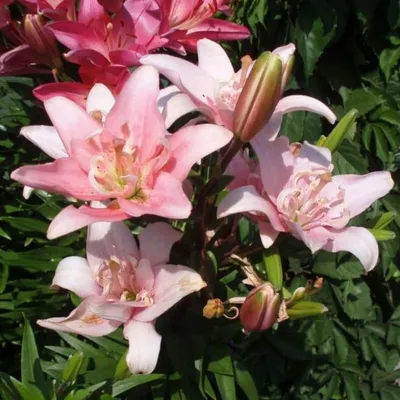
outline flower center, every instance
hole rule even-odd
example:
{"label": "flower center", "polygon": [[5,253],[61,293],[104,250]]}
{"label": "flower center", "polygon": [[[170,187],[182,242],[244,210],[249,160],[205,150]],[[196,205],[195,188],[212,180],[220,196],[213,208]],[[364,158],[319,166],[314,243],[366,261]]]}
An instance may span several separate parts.
{"label": "flower center", "polygon": [[291,178],[288,185],[279,195],[277,199],[277,207],[280,213],[289,220],[300,225],[304,230],[308,230],[317,226],[322,226],[343,227],[349,220],[349,210],[345,207],[344,200],[344,190],[337,187],[332,184],[331,172],[325,168],[321,168],[311,171],[300,171]]}
{"label": "flower center", "polygon": [[247,55],[241,59],[242,65],[241,70],[233,75],[231,79],[227,82],[221,83],[218,89],[215,97],[216,97],[217,104],[219,107],[233,112],[236,106],[236,104],[241,93],[247,78],[249,72],[253,63],[251,57]]}

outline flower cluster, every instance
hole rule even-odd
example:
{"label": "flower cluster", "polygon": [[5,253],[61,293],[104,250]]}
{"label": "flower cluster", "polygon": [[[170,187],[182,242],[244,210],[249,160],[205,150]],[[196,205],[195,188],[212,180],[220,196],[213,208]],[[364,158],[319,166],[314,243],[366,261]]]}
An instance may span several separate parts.
{"label": "flower cluster", "polygon": [[[80,305],[66,317],[38,321],[42,327],[90,336],[106,335],[122,325],[129,344],[127,363],[132,373],[150,373],[156,366],[162,338],[155,328],[156,319],[184,297],[207,286],[206,265],[197,272],[188,266],[169,264],[171,247],[182,238],[187,224],[180,224],[178,220],[200,221],[200,254],[204,254],[208,237],[207,216],[214,212],[219,220],[216,229],[221,229],[231,214],[243,214],[257,225],[263,248],[271,248],[280,233],[289,233],[302,242],[313,252],[323,249],[330,252],[347,251],[353,253],[369,272],[378,261],[378,243],[368,228],[348,226],[349,221],[391,190],[393,182],[388,172],[375,172],[365,175],[335,175],[330,149],[308,143],[292,143],[284,136],[279,137],[284,113],[301,110],[317,113],[333,124],[337,118],[320,100],[301,95],[282,96],[290,77],[296,47],[290,44],[265,53],[254,61],[248,56],[242,57],[242,68],[236,73],[223,47],[211,40],[245,38],[248,34],[247,29],[222,19],[212,18],[217,11],[230,12],[226,1],[142,0],[111,1],[82,0],[77,11],[74,1],[21,1],[28,10],[41,14],[26,15],[22,26],[14,27],[4,6],[0,18],[3,29],[17,29],[21,45],[1,55],[1,71],[25,71],[19,58],[24,53],[31,72],[39,65],[48,65],[59,73],[63,68],[56,41],[70,49],[64,56],[68,61],[78,64],[82,82],[59,82],[35,88],[35,95],[42,100],[52,126],[27,126],[20,133],[55,160],[44,164],[20,167],[12,173],[12,178],[24,185],[26,198],[35,188],[81,202],[80,206],[68,205],[52,220],[47,237],[53,239],[88,226],[86,258],[69,257],[61,261],[56,271],[52,286],[70,290],[83,299]],[[299,302],[310,289],[301,287],[284,301],[277,286],[260,280],[248,265],[246,283],[254,287],[247,297],[229,299],[227,304],[241,303],[240,320],[245,331],[263,330],[294,315],[302,306]],[[211,178],[203,190],[194,189],[187,178],[212,153],[216,163],[207,166]],[[223,174],[233,176],[224,199],[209,195],[213,182]],[[223,301],[215,299],[208,301],[203,313],[208,319],[225,315]],[[198,52],[198,65],[176,56],[150,53],[161,47],[186,55],[186,51]],[[138,236],[139,246],[124,221],[131,218],[141,230]],[[325,312],[326,307],[300,310],[302,315]],[[160,90],[159,73],[174,84]],[[164,221],[147,223],[148,214]],[[173,133],[167,131],[173,123],[179,128]],[[128,68],[141,63],[131,74]],[[182,116],[187,116],[185,124],[180,123]],[[167,223],[173,219],[176,229]]]}

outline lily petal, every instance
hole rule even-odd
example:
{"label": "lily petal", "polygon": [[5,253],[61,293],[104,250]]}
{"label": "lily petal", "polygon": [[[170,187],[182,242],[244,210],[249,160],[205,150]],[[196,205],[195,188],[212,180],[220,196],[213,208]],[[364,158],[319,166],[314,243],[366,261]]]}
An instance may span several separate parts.
{"label": "lily petal", "polygon": [[183,181],[187,176],[195,163],[205,156],[219,149],[228,143],[232,139],[233,135],[229,130],[219,126],[211,124],[203,124],[195,126],[191,126],[181,129],[169,137],[171,154],[171,158],[166,167],[169,172],[180,181]]}
{"label": "lily petal", "polygon": [[57,317],[44,320],[38,320],[37,323],[42,327],[58,331],[70,332],[86,336],[90,336],[97,337],[107,335],[116,330],[121,323],[117,321],[111,321],[105,320],[99,317],[91,311],[91,305],[102,304],[106,301],[100,297],[91,297],[84,300],[79,306],[70,313],[68,317]]}
{"label": "lily petal", "polygon": [[224,49],[220,45],[213,41],[206,39],[202,39],[197,42],[198,61],[198,65],[201,69],[205,71],[216,80],[220,82],[226,82],[231,79],[235,72],[228,56]]}
{"label": "lily petal", "polygon": [[394,182],[389,172],[380,171],[378,172],[374,172],[364,175],[340,175],[334,176],[332,180],[336,185],[345,190],[345,195],[344,199],[346,208],[349,209],[351,217],[358,215],[368,208],[373,203],[378,199],[386,195],[394,187]]}
{"label": "lily petal", "polygon": [[170,226],[169,224],[162,222],[158,222],[149,225],[140,232],[139,237],[141,257],[150,261],[151,265],[166,264],[169,259],[171,249],[174,243],[180,240],[183,234]]}
{"label": "lily petal", "polygon": [[157,100],[159,92],[159,75],[155,68],[148,66],[137,68],[135,71],[124,85],[120,93],[114,106],[109,113],[105,122],[105,132],[120,132],[122,127],[127,127],[129,131],[131,141],[133,146],[137,145],[141,148],[140,155],[141,162],[145,162],[154,155],[156,147],[165,136],[166,132],[165,123],[157,107]]}
{"label": "lily petal", "polygon": [[315,113],[325,117],[329,122],[333,124],[336,120],[336,116],[325,104],[318,100],[314,98],[308,96],[298,95],[293,95],[282,98],[278,103],[275,111],[285,114],[289,112],[300,111],[307,111]]}
{"label": "lily petal", "polygon": [[149,307],[139,309],[134,318],[139,321],[150,322],[165,312],[184,297],[194,292],[201,290],[206,284],[202,279],[200,275],[192,269],[185,266],[177,265],[159,265],[153,268],[155,276],[155,283],[153,288],[154,294],[154,304]]}
{"label": "lily petal", "polygon": [[88,113],[75,103],[69,99],[57,96],[45,101],[44,104],[46,110],[64,145],[69,154],[71,154],[71,143],[72,139],[79,139],[83,140],[91,136],[95,133],[101,132],[101,124],[89,115]]}
{"label": "lily petal", "polygon": [[251,212],[261,213],[267,216],[271,224],[275,230],[282,232],[286,230],[280,221],[279,216],[274,206],[262,197],[253,186],[246,186],[230,191],[223,199],[220,203],[217,210],[217,218],[222,218],[233,214]]}
{"label": "lily petal", "polygon": [[347,251],[355,255],[363,265],[367,273],[374,268],[377,263],[379,254],[379,250],[377,242],[373,235],[366,228],[360,227],[348,227],[340,230],[329,229],[332,236],[332,238],[323,248],[328,251],[332,252]]}
{"label": "lily petal", "polygon": [[82,257],[71,256],[63,259],[58,265],[52,283],[52,288],[62,288],[74,292],[78,297],[85,298],[93,296],[100,296],[102,292],[101,287],[94,281],[92,272],[86,259]]}
{"label": "lily petal", "polygon": [[161,74],[167,78],[182,91],[186,92],[196,100],[200,104],[204,103],[207,99],[214,100],[216,82],[214,80],[209,74],[197,66],[187,61],[180,58],[167,55],[146,55],[140,59],[141,64],[151,65],[157,68]]}
{"label": "lily petal", "polygon": [[87,239],[87,257],[90,267],[94,273],[104,260],[110,260],[111,257],[115,257],[121,260],[129,261],[129,257],[133,257],[137,260],[140,258],[139,251],[134,237],[126,225],[122,222],[97,222],[89,225]]}
{"label": "lily petal", "polygon": [[328,169],[331,165],[331,157],[332,159],[331,153],[329,149],[314,145],[311,144],[306,141],[305,140],[301,147],[301,149],[297,157],[299,159],[306,159],[311,162],[322,166]]}
{"label": "lily petal", "polygon": [[292,173],[295,162],[295,158],[289,148],[289,139],[286,137],[280,137],[273,141],[271,143],[265,135],[256,135],[251,142],[259,160],[262,181],[265,189],[271,199],[275,202],[280,193],[284,188]]}
{"label": "lily petal", "polygon": [[184,192],[181,184],[183,183],[170,174],[165,172],[160,172],[156,179],[152,190],[148,190],[146,201],[141,202],[137,201],[132,201],[121,198],[118,198],[118,202],[122,210],[127,214],[133,217],[138,217],[147,214],[162,216],[167,218],[176,219],[180,219],[187,218],[190,214],[192,206],[191,203]]}
{"label": "lily petal", "polygon": [[86,109],[87,113],[91,114],[96,111],[100,111],[103,115],[107,115],[116,102],[112,93],[105,85],[101,84],[95,84],[89,93],[87,98]]}
{"label": "lily petal", "polygon": [[154,326],[154,322],[141,322],[133,319],[124,325],[124,337],[129,340],[129,349],[126,357],[126,361],[129,369],[132,374],[137,374],[141,373],[146,374],[152,373],[156,366],[160,350],[161,342],[161,335],[158,334]]}
{"label": "lily petal", "polygon": [[68,155],[64,145],[61,140],[56,129],[51,126],[38,125],[40,126],[28,126],[22,128],[20,134],[26,138],[33,143],[49,156],[55,159],[66,157],[68,157]]}
{"label": "lily petal", "polygon": [[50,224],[47,234],[47,238],[51,240],[67,234],[99,221],[121,221],[129,218],[129,216],[120,209],[114,209],[110,208],[102,209],[97,209],[86,206],[82,206],[78,209],[71,205],[70,205],[59,212]]}
{"label": "lily petal", "polygon": [[274,229],[270,223],[264,221],[258,220],[258,223],[260,238],[264,248],[268,248],[273,245],[280,232]]}
{"label": "lily petal", "polygon": [[51,193],[57,193],[66,196],[88,201],[95,200],[102,200],[107,198],[104,194],[100,194],[96,192],[90,183],[86,174],[82,170],[77,162],[70,158],[60,158],[52,162],[39,165],[21,167],[11,173],[11,178],[25,185],[38,189],[44,190]]}

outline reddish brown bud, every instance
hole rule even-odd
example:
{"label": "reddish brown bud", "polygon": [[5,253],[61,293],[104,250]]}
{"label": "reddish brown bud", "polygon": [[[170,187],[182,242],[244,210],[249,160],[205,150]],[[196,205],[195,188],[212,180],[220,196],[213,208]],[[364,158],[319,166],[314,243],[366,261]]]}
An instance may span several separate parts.
{"label": "reddish brown bud", "polygon": [[55,39],[53,35],[45,26],[45,20],[40,15],[36,14],[35,15],[27,14],[23,20],[23,24],[25,39],[33,51],[42,56],[43,60],[43,63],[47,64],[52,67],[59,69],[62,67],[62,63]]}
{"label": "reddish brown bud", "polygon": [[262,331],[271,328],[275,323],[287,318],[285,314],[284,304],[280,295],[276,292],[270,283],[265,283],[250,291],[240,310],[240,318],[241,324],[245,331]]}

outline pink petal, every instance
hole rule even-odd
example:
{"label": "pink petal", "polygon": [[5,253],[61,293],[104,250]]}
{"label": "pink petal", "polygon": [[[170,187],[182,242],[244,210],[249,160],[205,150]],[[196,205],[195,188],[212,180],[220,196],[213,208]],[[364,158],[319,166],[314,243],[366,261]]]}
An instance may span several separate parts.
{"label": "pink petal", "polygon": [[44,320],[38,320],[37,323],[44,328],[52,329],[57,331],[70,332],[86,336],[93,336],[95,337],[107,335],[112,332],[115,331],[120,324],[118,321],[111,321],[105,320],[99,317],[91,311],[91,306],[104,303],[104,299],[100,297],[91,297],[85,299],[79,306],[70,313],[68,317],[61,317],[51,318]]}
{"label": "pink petal", "polygon": [[97,0],[80,0],[79,6],[78,21],[79,22],[86,25],[89,25],[91,21],[95,20],[102,19],[108,16],[104,11],[104,9]]}
{"label": "pink petal", "polygon": [[78,209],[71,205],[61,210],[53,220],[48,228],[47,237],[49,239],[54,239],[77,230],[99,221],[121,221],[129,218],[129,215],[125,214],[122,210],[109,208],[103,209],[95,209],[88,206],[82,206]]}
{"label": "pink petal", "polygon": [[285,114],[289,112],[300,111],[307,111],[315,113],[325,117],[329,122],[333,124],[336,120],[336,116],[325,104],[318,100],[314,98],[308,96],[298,95],[293,95],[282,98],[278,103],[275,111]]}
{"label": "pink petal", "polygon": [[126,225],[122,222],[97,222],[89,225],[87,239],[87,258],[92,271],[96,271],[97,269],[104,260],[110,260],[111,257],[115,257],[121,260],[129,261],[129,257],[133,257],[138,260],[140,257],[136,242],[132,234]]}
{"label": "pink petal", "polygon": [[324,250],[332,252],[347,251],[355,255],[363,265],[367,273],[374,268],[377,263],[379,254],[379,250],[377,242],[373,235],[366,229],[361,227],[348,227],[340,230],[329,229],[332,239],[324,246]]}
{"label": "pink petal", "polygon": [[161,344],[161,337],[155,329],[154,322],[142,322],[131,319],[124,327],[124,337],[129,340],[129,350],[126,357],[126,361],[129,369],[132,374],[138,374],[140,373],[147,374],[151,373],[155,369],[157,362]]}
{"label": "pink petal", "polygon": [[198,273],[188,267],[179,265],[160,265],[152,268],[155,274],[154,295],[154,303],[152,306],[145,308],[141,308],[134,316],[135,320],[146,322],[150,322],[162,314],[174,305],[184,297],[194,292],[201,290],[206,284]]}
{"label": "pink petal", "polygon": [[217,213],[217,218],[222,218],[233,214],[251,212],[261,213],[267,216],[274,229],[281,232],[286,231],[279,218],[279,215],[274,206],[262,197],[253,186],[245,186],[231,191],[223,199],[218,206]]}
{"label": "pink petal", "polygon": [[152,291],[154,284],[154,272],[150,260],[142,256],[142,258],[139,262],[135,274],[136,283],[141,290],[145,290]]}
{"label": "pink petal", "polygon": [[393,180],[389,172],[380,172],[374,172],[364,175],[338,175],[333,177],[333,183],[345,190],[345,198],[344,196],[345,207],[349,209],[351,217],[358,215],[365,210],[378,199],[386,195],[393,188],[394,184]]}
{"label": "pink petal", "polygon": [[276,202],[276,199],[287,183],[292,173],[295,160],[295,158],[289,148],[289,141],[287,137],[281,137],[272,142],[271,143],[265,135],[257,135],[253,138],[252,143],[253,147],[259,161],[262,181],[265,189],[272,201]]}
{"label": "pink petal", "polygon": [[260,238],[264,248],[268,248],[272,246],[279,234],[279,231],[275,230],[269,222],[258,220],[258,223]]}
{"label": "pink petal", "polygon": [[84,140],[96,133],[100,133],[102,128],[100,123],[93,118],[84,110],[72,101],[66,98],[60,97],[54,97],[44,102],[44,105],[46,110],[69,154],[71,151],[71,143],[72,139],[79,139]]}
{"label": "pink petal", "polygon": [[227,186],[231,190],[247,185],[247,181],[251,171],[249,164],[244,155],[241,151],[234,156],[232,160],[227,167],[225,171],[225,175],[229,175],[234,177],[233,181]]}
{"label": "pink petal", "polygon": [[198,65],[201,69],[205,71],[216,80],[220,82],[227,82],[231,79],[235,72],[233,68],[230,60],[224,49],[218,44],[213,41],[206,39],[202,39],[197,42],[198,61]]}
{"label": "pink petal", "polygon": [[120,93],[114,106],[108,115],[105,122],[105,131],[114,132],[119,132],[124,125],[129,129],[132,144],[140,147],[140,160],[145,163],[154,153],[156,147],[165,136],[166,130],[164,121],[157,107],[157,99],[159,92],[159,77],[157,71],[152,67],[147,66],[136,69],[124,86]]}
{"label": "pink petal", "polygon": [[191,126],[181,129],[169,137],[171,153],[171,158],[166,167],[169,172],[181,182],[186,178],[194,164],[205,156],[219,149],[227,144],[232,139],[233,135],[229,130],[219,126],[211,124],[203,124],[195,126]]}
{"label": "pink petal", "polygon": [[187,218],[190,214],[192,206],[191,203],[185,194],[182,188],[182,183],[170,174],[161,171],[157,176],[152,190],[146,191],[147,195],[147,200],[143,202],[126,200],[121,198],[117,199],[122,210],[127,214],[134,217],[138,217],[147,214],[160,216],[173,219],[182,219]]}
{"label": "pink petal", "polygon": [[298,155],[297,154],[297,159],[306,159],[311,162],[322,166],[328,169],[331,165],[331,157],[332,159],[331,153],[329,149],[314,145],[311,144],[306,141],[304,142]]}
{"label": "pink petal", "polygon": [[273,50],[272,54],[278,55],[281,59],[282,60],[282,64],[285,65],[287,62],[290,56],[294,54],[296,49],[294,44],[290,43],[290,44],[283,46],[277,48]]}
{"label": "pink petal", "polygon": [[11,178],[25,185],[38,189],[44,190],[51,193],[57,193],[69,197],[73,197],[82,200],[100,200],[107,199],[107,195],[97,193],[90,183],[87,174],[84,173],[76,161],[70,158],[61,158],[49,163],[33,166],[22,167],[12,172]]}
{"label": "pink petal", "polygon": [[[275,140],[278,135],[280,131],[283,118],[283,114],[279,112],[274,112],[267,124],[257,133],[256,137],[259,136],[263,136],[262,140],[266,140],[271,141]],[[251,141],[252,144],[258,145],[258,142],[254,137]]]}
{"label": "pink petal", "polygon": [[55,128],[51,126],[37,125],[39,126],[28,126],[22,128],[20,134],[26,138],[33,143],[49,156],[55,159],[66,157],[68,157],[67,152]]}
{"label": "pink petal", "polygon": [[96,111],[99,111],[103,113],[103,115],[107,115],[115,103],[114,95],[112,93],[105,85],[99,83],[95,84],[88,94],[86,106],[86,111],[90,114]]}
{"label": "pink petal", "polygon": [[198,111],[199,109],[186,94],[180,93],[174,96],[168,101],[163,109],[162,114],[165,120],[165,124],[167,128],[168,128],[181,117],[194,111]]}
{"label": "pink petal", "polygon": [[29,199],[32,194],[33,193],[35,189],[28,186],[24,186],[23,191],[23,195],[24,199]]}
{"label": "pink petal", "polygon": [[299,240],[303,241],[306,246],[314,253],[324,247],[332,237],[330,231],[324,227],[317,227],[307,231],[304,231],[300,225],[296,223],[289,221],[285,221],[289,231]]}
{"label": "pink petal", "polygon": [[82,67],[90,68],[92,65],[92,69],[97,68],[106,68],[111,65],[108,59],[108,53],[96,50],[89,48],[82,49],[72,50],[64,54],[65,59],[72,63],[81,64],[80,71],[79,71],[82,78],[85,83],[94,82],[98,79],[98,76],[90,76],[91,80],[87,75],[87,70],[82,74]]}
{"label": "pink petal", "polygon": [[103,293],[101,287],[94,281],[92,272],[86,259],[82,257],[71,256],[63,259],[58,265],[52,283],[52,288],[59,287],[74,292],[78,297],[85,298],[93,296],[99,296]]}
{"label": "pink petal", "polygon": [[58,21],[49,24],[47,26],[53,33],[57,40],[63,44],[68,48],[73,50],[88,49],[98,52],[107,58],[108,52],[106,44],[102,38],[90,27],[82,23],[70,21]]}
{"label": "pink petal", "polygon": [[74,82],[59,82],[57,83],[50,83],[41,85],[37,87],[33,90],[33,95],[38,99],[43,102],[53,97],[59,96],[67,98],[71,100],[80,106],[84,107],[86,103],[86,98],[88,94],[89,90],[88,86],[82,83]]}
{"label": "pink petal", "polygon": [[169,260],[171,249],[174,243],[180,240],[183,234],[173,228],[169,224],[162,222],[158,222],[149,225],[141,231],[139,235],[140,249],[140,253],[142,258],[148,259],[153,266],[160,264],[166,264]]}
{"label": "pink petal", "polygon": [[210,75],[199,67],[187,61],[180,58],[167,55],[148,55],[141,58],[140,61],[142,64],[151,65],[157,68],[159,72],[167,78],[182,91],[189,94],[199,104],[204,104],[209,100],[213,103],[215,94],[216,83]]}

